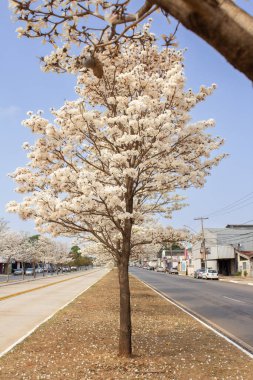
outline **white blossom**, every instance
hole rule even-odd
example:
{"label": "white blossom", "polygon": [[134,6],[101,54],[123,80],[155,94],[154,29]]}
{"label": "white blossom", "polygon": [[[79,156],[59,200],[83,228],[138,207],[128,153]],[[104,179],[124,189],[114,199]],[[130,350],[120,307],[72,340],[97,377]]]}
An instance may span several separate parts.
{"label": "white blossom", "polygon": [[[110,45],[97,55],[104,65],[104,76],[100,79],[83,70],[78,77],[77,91],[79,98],[75,101],[68,101],[58,110],[52,109],[53,121],[49,121],[40,114],[29,113],[28,118],[22,123],[40,136],[34,145],[25,144],[25,148],[28,152],[29,164],[24,168],[18,168],[12,175],[18,186],[16,191],[26,194],[22,203],[10,202],[8,206],[9,211],[18,213],[22,219],[34,219],[39,232],[43,234],[48,233],[54,236],[64,235],[69,236],[77,235],[88,241],[99,243],[114,258],[119,259],[124,249],[126,236],[130,236],[130,250],[127,254],[133,254],[136,250],[134,241],[139,240],[137,245],[157,244],[165,239],[165,232],[160,228],[155,232],[145,226],[158,214],[171,219],[174,211],[186,206],[177,194],[177,190],[204,186],[206,176],[210,175],[212,167],[220,162],[224,154],[215,157],[214,153],[223,143],[223,139],[210,136],[209,129],[215,127],[212,119],[191,123],[190,111],[195,105],[213,92],[215,86],[206,87],[202,86],[197,94],[190,90],[185,90],[185,79],[183,69],[183,56],[173,49],[159,50],[155,43],[155,39],[146,26],[146,42],[128,40],[115,52]],[[70,71],[76,71],[76,61],[69,61],[66,50],[58,49],[54,52],[61,58],[61,64],[68,66]],[[183,235],[170,228],[166,231],[168,239],[184,239]]]}

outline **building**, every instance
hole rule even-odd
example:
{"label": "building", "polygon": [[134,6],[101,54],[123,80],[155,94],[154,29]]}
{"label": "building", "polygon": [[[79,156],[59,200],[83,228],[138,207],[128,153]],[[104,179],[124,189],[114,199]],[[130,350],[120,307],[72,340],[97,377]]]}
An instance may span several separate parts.
{"label": "building", "polygon": [[204,267],[216,269],[221,275],[232,275],[240,272],[245,275],[253,276],[253,225],[228,225],[224,228],[204,228],[203,233],[202,240],[193,244],[192,250],[194,270]]}
{"label": "building", "polygon": [[174,247],[170,248],[162,247],[159,252],[158,254],[159,266],[163,266],[169,268],[175,268],[182,274],[189,274],[193,273],[193,267],[191,257],[191,250],[189,249],[182,248],[178,247]]}

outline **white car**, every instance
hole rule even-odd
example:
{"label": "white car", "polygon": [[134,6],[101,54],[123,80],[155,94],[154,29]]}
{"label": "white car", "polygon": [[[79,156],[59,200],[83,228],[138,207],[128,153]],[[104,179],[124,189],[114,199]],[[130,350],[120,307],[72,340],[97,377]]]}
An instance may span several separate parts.
{"label": "white car", "polygon": [[158,272],[166,272],[166,269],[163,267],[157,267],[156,270]]}
{"label": "white car", "polygon": [[30,276],[34,275],[34,269],[32,268],[27,268],[25,271],[25,275],[32,275]]}
{"label": "white car", "polygon": [[219,279],[218,272],[216,270],[212,269],[206,269],[204,273],[202,275],[202,279],[206,279],[206,280],[210,279],[213,280],[217,280]]}

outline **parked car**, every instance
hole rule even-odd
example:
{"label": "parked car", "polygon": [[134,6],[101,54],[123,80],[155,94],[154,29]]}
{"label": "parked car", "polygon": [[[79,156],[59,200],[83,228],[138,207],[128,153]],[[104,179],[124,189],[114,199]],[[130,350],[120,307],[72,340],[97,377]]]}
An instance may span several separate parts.
{"label": "parked car", "polygon": [[166,269],[163,267],[157,267],[156,270],[158,272],[166,272]]}
{"label": "parked car", "polygon": [[153,270],[153,272],[155,268],[153,266],[149,266],[148,265],[147,270]]}
{"label": "parked car", "polygon": [[194,273],[194,278],[196,278],[197,279],[202,278],[203,274],[205,271],[205,269],[203,268],[199,269],[197,269]]}
{"label": "parked car", "polygon": [[62,270],[62,272],[70,272],[70,267],[63,267]]}
{"label": "parked car", "polygon": [[25,270],[25,274],[28,275],[33,275],[34,273],[34,269],[32,268],[28,268]]}
{"label": "parked car", "polygon": [[172,268],[174,267],[170,268],[166,271],[170,274],[173,274],[178,275],[178,269],[176,268]]}
{"label": "parked car", "polygon": [[15,275],[22,275],[23,273],[23,269],[22,268],[20,269],[15,269],[13,273]]}
{"label": "parked car", "polygon": [[47,272],[50,273],[56,272],[55,271],[55,269],[54,268],[50,266],[50,267],[47,268]]}
{"label": "parked car", "polygon": [[77,271],[77,267],[75,266],[71,266],[70,270],[71,268],[71,271]]}
{"label": "parked car", "polygon": [[202,274],[202,278],[207,280],[209,279],[213,280],[217,280],[219,279],[218,274],[218,272],[216,270],[212,269],[208,269]]}
{"label": "parked car", "polygon": [[43,273],[43,268],[41,267],[39,267],[35,269],[35,272],[38,273]]}

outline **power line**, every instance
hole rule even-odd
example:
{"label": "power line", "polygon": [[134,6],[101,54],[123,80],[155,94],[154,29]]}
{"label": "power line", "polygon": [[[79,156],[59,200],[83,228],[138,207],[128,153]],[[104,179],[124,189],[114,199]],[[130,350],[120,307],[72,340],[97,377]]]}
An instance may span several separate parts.
{"label": "power line", "polygon": [[235,211],[240,210],[240,209],[250,205],[253,204],[253,201],[248,203],[241,205],[236,206],[238,207],[234,206],[230,209],[230,210],[222,212],[216,214],[215,216],[224,215],[231,213]]}
{"label": "power line", "polygon": [[[253,198],[253,192],[251,192],[249,193],[237,200],[229,204],[208,214],[207,213],[207,217],[214,216],[214,215],[222,213],[228,211],[233,208],[239,206],[244,207],[244,205],[240,205],[240,203],[244,203],[248,201]],[[253,203],[252,201],[250,204]]]}
{"label": "power line", "polygon": [[245,225],[251,222],[253,222],[253,220],[248,220],[248,221],[240,223],[240,225]]}

